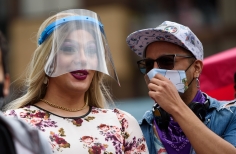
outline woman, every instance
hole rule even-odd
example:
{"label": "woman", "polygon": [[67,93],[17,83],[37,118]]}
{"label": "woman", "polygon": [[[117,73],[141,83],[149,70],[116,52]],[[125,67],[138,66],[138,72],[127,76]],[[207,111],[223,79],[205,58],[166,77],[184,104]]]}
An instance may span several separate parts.
{"label": "woman", "polygon": [[27,89],[27,93],[4,108],[8,110],[4,114],[24,119],[33,126],[43,131],[49,140],[53,153],[89,153],[93,154],[106,153],[148,153],[145,140],[137,122],[131,115],[118,109],[106,109],[107,103],[112,101],[110,96],[103,82],[104,73],[116,79],[119,83],[113,63],[111,55],[107,44],[103,26],[96,13],[86,10],[69,10],[61,12],[49,18],[41,25],[38,35],[38,46],[35,52],[30,65],[28,77],[26,81]]}

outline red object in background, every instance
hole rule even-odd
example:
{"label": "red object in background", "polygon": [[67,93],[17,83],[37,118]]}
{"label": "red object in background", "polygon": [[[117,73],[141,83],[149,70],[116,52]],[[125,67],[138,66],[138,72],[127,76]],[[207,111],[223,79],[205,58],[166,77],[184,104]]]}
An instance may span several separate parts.
{"label": "red object in background", "polygon": [[200,89],[204,92],[208,94],[210,96],[219,100],[230,100],[235,99],[234,97],[235,93],[234,84],[235,86],[234,79],[234,75],[236,71],[236,48],[232,48],[232,49],[227,50],[208,57],[203,60],[203,70],[200,76]]}

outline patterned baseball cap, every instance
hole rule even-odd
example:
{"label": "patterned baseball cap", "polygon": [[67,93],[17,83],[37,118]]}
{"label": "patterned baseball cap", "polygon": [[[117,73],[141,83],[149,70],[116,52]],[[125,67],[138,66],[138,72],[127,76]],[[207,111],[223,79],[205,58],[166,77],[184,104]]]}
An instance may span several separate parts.
{"label": "patterned baseball cap", "polygon": [[180,46],[186,49],[192,53],[198,60],[203,60],[203,47],[201,42],[200,41],[192,31],[187,27],[183,25],[174,22],[168,21],[164,21],[162,24],[155,28],[150,28],[136,31],[132,33],[127,37],[126,41],[131,50],[135,52],[138,56],[143,57],[145,56],[145,51],[147,46],[151,43],[157,41],[166,41]]}

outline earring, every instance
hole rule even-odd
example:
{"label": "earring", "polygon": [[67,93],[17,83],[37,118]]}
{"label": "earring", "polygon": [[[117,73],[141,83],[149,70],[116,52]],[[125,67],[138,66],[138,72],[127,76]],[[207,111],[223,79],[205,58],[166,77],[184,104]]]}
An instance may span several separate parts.
{"label": "earring", "polygon": [[198,90],[200,87],[200,82],[198,77],[196,77],[196,83]]}
{"label": "earring", "polygon": [[45,76],[43,83],[47,85],[49,81],[48,82],[48,78],[49,77]]}

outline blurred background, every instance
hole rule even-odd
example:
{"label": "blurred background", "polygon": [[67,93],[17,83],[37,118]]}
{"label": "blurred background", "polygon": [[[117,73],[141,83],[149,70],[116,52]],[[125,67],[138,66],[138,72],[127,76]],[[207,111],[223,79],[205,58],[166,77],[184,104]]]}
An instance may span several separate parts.
{"label": "blurred background", "polygon": [[[205,53],[204,57],[206,58],[229,49],[235,49],[236,45],[236,0],[144,0],[69,0],[0,0],[0,28],[8,41],[10,50],[8,55],[9,59],[9,68],[11,80],[14,84],[11,85],[11,94],[19,89],[18,85],[22,80],[27,65],[37,45],[36,36],[37,31],[41,23],[50,16],[58,12],[68,9],[88,9],[98,13],[104,25],[108,41],[121,85],[121,87],[113,80],[109,81],[114,99],[118,107],[127,111],[134,115],[138,120],[145,110],[151,109],[153,102],[148,97],[148,91],[144,80],[136,65],[136,61],[141,59],[129,49],[126,43],[126,37],[131,33],[137,30],[151,27],[154,28],[166,20],[178,22],[189,27],[198,37],[201,41],[203,45]],[[19,96],[15,93],[6,99],[6,103]],[[232,97],[228,99],[234,98],[234,89],[232,84]],[[231,66],[236,71],[236,66]],[[232,83],[234,82],[232,73]],[[217,79],[219,76],[215,76]]]}

